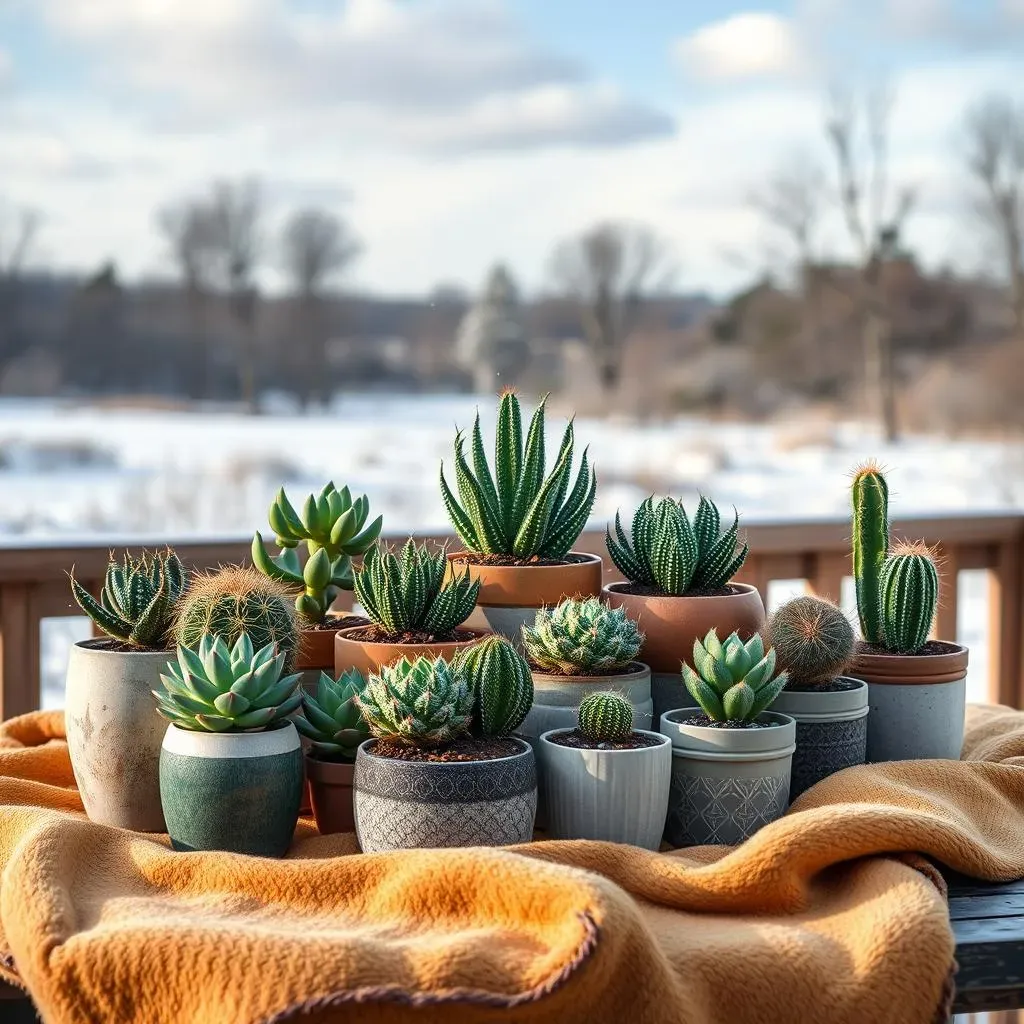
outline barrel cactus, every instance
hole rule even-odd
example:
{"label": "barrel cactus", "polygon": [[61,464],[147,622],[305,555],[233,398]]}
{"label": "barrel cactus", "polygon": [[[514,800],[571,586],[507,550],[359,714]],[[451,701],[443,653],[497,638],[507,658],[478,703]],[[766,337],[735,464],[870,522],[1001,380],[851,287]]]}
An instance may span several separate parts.
{"label": "barrel cactus", "polygon": [[524,626],[522,632],[524,649],[531,663],[543,671],[568,675],[609,675],[621,670],[637,659],[644,638],[635,622],[626,616],[625,609],[611,609],[594,596],[585,600],[567,599],[551,609],[543,608],[538,611],[533,627]]}
{"label": "barrel cactus", "polygon": [[321,759],[340,762],[353,762],[360,744],[370,737],[369,728],[361,713],[357,699],[365,687],[365,680],[359,671],[352,669],[335,680],[327,673],[321,672],[315,694],[302,693],[303,714],[294,719],[297,730],[312,741],[312,752]]}
{"label": "barrel cactus", "polygon": [[612,692],[592,693],[581,701],[578,713],[578,730],[586,739],[596,743],[621,743],[629,740],[633,731],[633,708],[629,700],[620,694]]}
{"label": "barrel cactus", "polygon": [[939,586],[938,572],[932,552],[923,544],[898,544],[884,561],[880,579],[880,601],[882,613],[882,625],[886,649],[899,654],[914,654],[926,644],[937,609]]}
{"label": "barrel cactus", "polygon": [[794,599],[779,607],[770,618],[767,629],[768,642],[776,653],[779,666],[787,671],[790,685],[810,687],[826,684],[844,672],[854,657],[855,649],[855,636],[853,628],[844,613],[832,602],[811,596],[803,596]]}
{"label": "barrel cactus", "polygon": [[474,694],[474,721],[477,729],[482,735],[503,736],[511,734],[523,721],[532,706],[534,691],[530,667],[522,656],[507,639],[493,634],[460,653],[456,660],[457,669],[465,674]]}

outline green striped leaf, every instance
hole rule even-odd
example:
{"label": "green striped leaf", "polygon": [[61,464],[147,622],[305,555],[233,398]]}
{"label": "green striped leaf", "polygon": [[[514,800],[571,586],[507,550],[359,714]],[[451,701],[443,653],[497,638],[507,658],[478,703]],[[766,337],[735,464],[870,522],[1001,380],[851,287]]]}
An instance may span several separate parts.
{"label": "green striped leaf", "polygon": [[440,483],[443,502],[450,521],[465,548],[470,551],[481,552],[481,544],[475,528],[471,519],[455,498],[445,478],[442,464],[440,475]]}
{"label": "green striped leaf", "polygon": [[510,537],[515,529],[514,504],[521,472],[523,457],[523,442],[520,405],[514,393],[508,390],[502,397],[498,413],[495,442],[495,462],[496,488],[506,537]]}
{"label": "green striped leaf", "polygon": [[544,436],[545,416],[545,401],[542,400],[535,411],[528,431],[521,474],[517,486],[512,508],[510,535],[518,535],[528,512],[536,503],[536,499],[542,487],[545,462],[545,440]]}

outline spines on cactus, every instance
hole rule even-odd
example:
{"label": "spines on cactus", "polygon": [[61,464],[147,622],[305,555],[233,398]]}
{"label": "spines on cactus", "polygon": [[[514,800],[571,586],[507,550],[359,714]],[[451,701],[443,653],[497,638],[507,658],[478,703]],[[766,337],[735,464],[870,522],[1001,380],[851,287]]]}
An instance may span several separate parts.
{"label": "spines on cactus", "polygon": [[888,553],[889,539],[888,508],[888,485],[880,467],[873,461],[858,468],[855,473],[852,488],[852,530],[853,570],[862,638],[868,643],[881,644],[885,642],[882,620],[881,589],[882,568]]}
{"label": "spines on cactus", "polygon": [[927,642],[936,613],[939,591],[939,577],[933,554],[924,544],[902,544],[896,546],[883,564],[880,579],[880,597],[884,642],[887,649],[897,654],[916,654]]}
{"label": "spines on cactus", "polygon": [[635,622],[626,616],[625,609],[612,609],[593,596],[585,600],[567,599],[551,609],[543,608],[538,611],[533,627],[524,626],[522,632],[524,649],[531,663],[543,671],[568,675],[607,675],[623,669],[637,658],[644,638]]}
{"label": "spines on cactus", "polygon": [[303,714],[293,719],[298,731],[311,740],[312,752],[324,760],[354,762],[359,745],[370,736],[370,731],[361,713],[357,698],[365,687],[366,681],[358,670],[354,669],[344,673],[335,681],[326,671],[320,673],[316,694],[302,693]]}
{"label": "spines on cactus", "polygon": [[530,667],[522,656],[507,639],[493,634],[460,653],[456,660],[457,669],[465,674],[474,694],[474,719],[476,727],[483,736],[506,736],[512,733],[524,720],[533,703],[534,689]]}
{"label": "spines on cactus", "polygon": [[629,740],[633,731],[634,710],[629,700],[622,695],[614,692],[603,692],[588,695],[580,703],[578,714],[578,730],[588,740],[598,743],[622,743]]}
{"label": "spines on cactus", "polygon": [[770,618],[767,629],[768,642],[777,654],[779,667],[787,671],[790,685],[813,687],[827,683],[844,672],[853,659],[855,651],[855,634],[852,626],[844,613],[832,602],[811,596],[800,596],[779,607]]}

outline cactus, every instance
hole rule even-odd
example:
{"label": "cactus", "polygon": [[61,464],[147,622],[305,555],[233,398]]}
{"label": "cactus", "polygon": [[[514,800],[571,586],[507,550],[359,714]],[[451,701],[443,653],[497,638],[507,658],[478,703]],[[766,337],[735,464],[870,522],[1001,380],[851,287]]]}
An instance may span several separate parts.
{"label": "cactus", "polygon": [[581,701],[578,713],[578,730],[588,740],[599,743],[606,742],[625,742],[631,737],[633,730],[633,707],[627,698],[615,692],[603,692],[589,695]]}
{"label": "cactus", "polygon": [[419,547],[410,539],[403,548],[400,559],[377,546],[370,550],[355,577],[355,594],[371,619],[390,634],[395,635],[410,631],[439,636],[448,635],[472,613],[481,584],[469,578],[468,567],[462,575],[444,582],[447,561],[443,550],[432,555],[425,546]]}
{"label": "cactus", "polygon": [[464,673],[440,658],[434,660],[422,655],[413,661],[404,657],[390,666],[382,666],[376,674],[371,675],[367,685],[356,701],[373,737],[401,746],[432,748],[448,744],[468,733],[472,720],[473,692]]}
{"label": "cactus", "polygon": [[888,486],[882,471],[875,462],[867,462],[855,471],[852,489],[853,521],[852,525],[853,571],[856,586],[857,604],[862,636],[869,643],[884,644],[881,601],[881,573],[887,554],[889,542],[888,509]]}
{"label": "cactus", "polygon": [[854,657],[855,649],[855,636],[853,628],[843,612],[831,602],[810,596],[803,596],[790,601],[778,608],[769,621],[767,631],[769,645],[776,651],[779,667],[787,671],[790,683],[805,686],[814,686],[827,683],[843,673]]}
{"label": "cactus", "polygon": [[693,650],[693,667],[684,663],[682,670],[684,685],[711,720],[743,722],[753,720],[773,702],[785,686],[788,678],[784,671],[775,676],[776,655],[774,649],[765,653],[761,636],[756,634],[745,644],[734,631],[724,643],[719,641],[716,630],[711,629],[702,642],[696,639]]}
{"label": "cactus", "polygon": [[654,586],[666,594],[680,596],[692,591],[718,590],[726,586],[745,561],[749,546],[744,543],[739,549],[739,516],[735,513],[733,525],[723,532],[719,510],[713,502],[701,495],[692,523],[681,503],[666,497],[655,505],[653,495],[640,505],[634,515],[630,542],[627,538],[617,511],[615,519],[615,537],[607,530],[606,541],[610,556],[623,575],[634,584]]}
{"label": "cactus", "polygon": [[[260,533],[255,534],[251,548],[253,563],[261,573],[292,588],[301,588],[303,592],[295,599],[295,606],[300,615],[314,625],[324,622],[339,590],[353,590],[352,557],[365,554],[381,533],[382,519],[379,515],[368,527],[369,502],[365,494],[353,501],[347,486],[338,491],[330,481],[317,496],[309,495],[303,505],[301,516],[296,513],[282,487],[268,511],[268,520],[275,533],[280,555],[272,557],[267,551]],[[300,543],[305,543],[308,555],[305,566],[301,565],[296,549]]]}
{"label": "cactus", "polygon": [[474,695],[474,722],[481,735],[495,736],[508,736],[521,724],[532,706],[534,691],[530,666],[507,639],[496,635],[492,635],[460,653],[456,660],[457,669],[466,675]]}
{"label": "cactus", "polygon": [[365,687],[365,680],[357,669],[342,674],[336,681],[326,672],[321,672],[315,696],[308,693],[302,693],[303,714],[293,719],[298,731],[312,741],[312,751],[323,759],[332,761],[353,762],[360,744],[371,736],[356,699]]}
{"label": "cactus", "polygon": [[899,544],[883,563],[880,581],[880,602],[882,611],[883,633],[886,649],[899,654],[914,654],[927,643],[937,606],[939,582],[934,556],[924,544]]}
{"label": "cactus", "polygon": [[167,648],[175,609],[187,582],[186,573],[176,554],[169,547],[165,553],[143,554],[138,560],[126,554],[120,564],[112,556],[106,571],[105,581],[98,601],[81,586],[73,575],[69,574],[74,597],[81,608],[105,634],[128,645],[142,649],[163,650]]}
{"label": "cactus", "polygon": [[612,674],[636,660],[644,639],[635,622],[628,618],[623,609],[612,609],[594,597],[585,600],[567,599],[552,609],[540,608],[532,627],[524,626],[522,632],[524,649],[531,662],[541,670],[569,675],[590,675]]}
{"label": "cactus", "polygon": [[474,553],[507,555],[526,560],[534,556],[550,559],[564,559],[587,522],[596,494],[596,478],[584,451],[572,489],[568,488],[572,469],[574,437],[572,420],[566,427],[553,470],[545,477],[544,425],[545,403],[542,399],[531,420],[524,448],[519,400],[511,390],[501,396],[496,429],[494,475],[488,464],[477,414],[470,440],[471,467],[465,455],[465,435],[460,431],[456,434],[454,458],[458,500],[452,492],[441,467],[440,486],[447,513],[465,548]]}
{"label": "cactus", "polygon": [[176,660],[168,661],[166,674],[160,676],[165,689],[153,692],[160,714],[175,725],[191,731],[232,732],[268,729],[281,722],[300,706],[299,673],[282,677],[286,654],[277,652],[274,644],[268,644],[255,652],[251,639],[244,632],[230,649],[221,637],[203,636],[197,651],[179,645]]}

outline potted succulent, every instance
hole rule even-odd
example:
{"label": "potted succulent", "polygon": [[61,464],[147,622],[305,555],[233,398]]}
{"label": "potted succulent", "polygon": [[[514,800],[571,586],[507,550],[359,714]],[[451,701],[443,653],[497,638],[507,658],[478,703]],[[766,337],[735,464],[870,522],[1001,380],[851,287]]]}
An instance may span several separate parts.
{"label": "potted succulent", "polygon": [[963,740],[968,648],[952,642],[929,639],[937,608],[939,588],[938,572],[932,552],[923,544],[898,544],[889,550],[888,487],[883,473],[873,462],[858,468],[853,481],[853,567],[862,637],[851,672],[869,685],[868,762],[922,758],[959,759]]}
{"label": "potted succulent", "polygon": [[634,707],[624,695],[610,692],[589,694],[579,703],[577,728],[547,731],[540,737],[539,756],[540,777],[547,810],[547,831],[549,838],[602,840],[629,844],[652,850],[659,849],[665,826],[672,770],[672,750],[669,738],[656,732],[633,729]]}
{"label": "potted succulent", "polygon": [[867,745],[868,688],[864,682],[844,674],[853,660],[855,645],[854,631],[844,613],[832,602],[811,596],[801,596],[779,607],[768,620],[767,641],[776,653],[778,666],[787,673],[788,682],[773,704],[773,710],[793,717],[796,722],[796,750],[793,757],[790,796],[792,801],[808,788],[830,774],[865,761]]}
{"label": "potted succulent", "polygon": [[425,546],[419,547],[410,539],[403,548],[400,557],[378,546],[371,548],[354,580],[355,593],[370,620],[367,624],[343,629],[336,634],[334,666],[336,675],[354,669],[366,675],[403,657],[441,656],[449,660],[459,652],[480,639],[481,632],[460,627],[473,610],[480,586],[467,572],[445,579],[447,563],[444,550],[432,554]]}
{"label": "potted succulent", "polygon": [[158,765],[164,725],[152,704],[150,693],[167,661],[173,612],[187,581],[180,559],[169,549],[165,553],[124,558],[120,563],[111,558],[98,601],[71,576],[72,591],[78,604],[105,636],[76,643],[71,650],[66,683],[66,733],[70,758],[85,810],[94,822],[140,831],[164,832],[159,799]]}
{"label": "potted succulent", "polygon": [[566,597],[596,596],[600,593],[602,565],[600,557],[571,550],[589,518],[596,490],[596,478],[584,450],[575,480],[571,481],[574,440],[572,421],[565,429],[553,469],[546,476],[543,399],[532,417],[524,446],[519,399],[507,390],[501,397],[497,421],[493,475],[488,464],[477,416],[470,439],[470,461],[466,458],[464,434],[456,433],[454,459],[458,499],[449,487],[442,466],[440,484],[447,513],[465,549],[448,555],[455,569],[466,565],[472,577],[481,583],[477,604],[490,629],[519,644],[521,627],[533,621],[539,607],[556,604]]}
{"label": "potted succulent", "polygon": [[528,665],[502,637],[489,637],[451,663],[422,656],[381,667],[357,700],[373,736],[358,748],[354,778],[356,831],[363,852],[423,847],[458,847],[517,844],[531,840],[536,808],[537,790],[534,754],[530,744],[511,735],[527,712],[533,691]]}
{"label": "potted succulent", "polygon": [[257,652],[244,632],[230,649],[221,637],[203,637],[197,651],[179,645],[176,660],[167,662],[161,689],[153,691],[160,714],[169,721],[160,753],[160,799],[173,847],[178,850],[219,850],[273,857],[283,856],[290,845],[298,817],[303,779],[299,737],[288,716],[300,706],[299,674],[283,676],[287,656],[269,643]]}
{"label": "potted succulent", "polygon": [[651,667],[655,722],[665,711],[680,707],[687,700],[679,676],[681,666],[697,642],[713,627],[725,634],[737,632],[744,641],[764,628],[765,612],[761,597],[754,586],[730,582],[746,560],[748,545],[739,543],[739,516],[735,514],[733,524],[723,531],[719,509],[702,495],[692,522],[681,503],[669,497],[655,503],[652,495],[639,506],[632,521],[631,540],[626,537],[618,512],[614,520],[615,536],[607,532],[607,546],[611,558],[628,582],[608,584],[603,591],[611,607],[621,607],[638,623],[646,638],[639,657]]}
{"label": "potted succulent", "polygon": [[693,667],[684,663],[682,675],[687,690],[698,706],[672,710],[661,717],[661,732],[672,739],[673,768],[665,839],[673,846],[739,843],[785,812],[788,803],[792,756],[795,748],[795,721],[791,717],[767,710],[786,684],[786,673],[775,674],[776,655],[772,649],[766,653],[759,633],[745,642],[734,632],[722,643],[713,628],[693,649]]}
{"label": "potted succulent", "polygon": [[304,716],[295,716],[294,723],[301,734],[311,741],[305,759],[306,775],[310,785],[312,809],[321,834],[354,831],[353,788],[354,762],[359,745],[370,737],[369,730],[356,701],[365,686],[365,679],[355,670],[343,674],[336,682],[327,672],[321,674],[316,694],[303,693]]}

